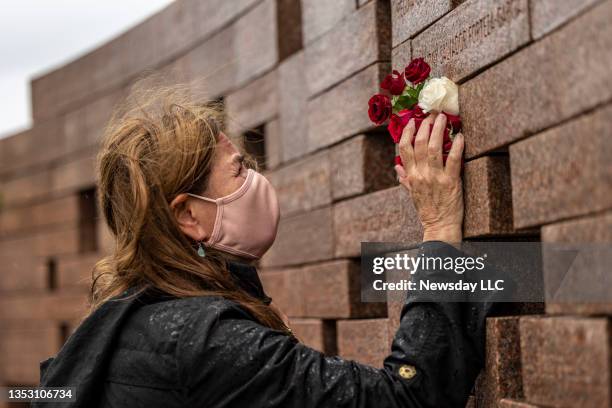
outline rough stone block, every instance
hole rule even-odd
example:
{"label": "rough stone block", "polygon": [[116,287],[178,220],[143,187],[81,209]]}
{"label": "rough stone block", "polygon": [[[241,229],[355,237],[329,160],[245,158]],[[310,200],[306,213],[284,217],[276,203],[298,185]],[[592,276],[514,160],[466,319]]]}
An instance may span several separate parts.
{"label": "rough stone block", "polygon": [[352,318],[376,317],[385,316],[386,306],[382,303],[361,302],[361,292],[360,269],[359,263],[348,260],[340,260],[303,267],[303,290],[305,294],[305,315],[310,317],[331,318]]}
{"label": "rough stone block", "polygon": [[337,323],[338,353],[341,357],[374,367],[382,368],[385,357],[390,353],[389,342],[387,331],[387,319],[366,319],[362,320],[339,320]]}
{"label": "rough stone block", "polygon": [[[609,119],[612,114],[612,105],[601,109],[570,122],[556,127],[511,146],[510,152],[512,175],[512,190],[514,213],[514,226],[518,228],[536,225],[607,209],[612,207],[612,164],[610,160],[612,149],[608,136],[612,131]],[[576,140],[580,143],[568,143],[568,140]]]}
{"label": "rough stone block", "polygon": [[446,76],[455,81],[460,81],[482,68],[502,58],[530,41],[527,0],[469,0],[459,6],[412,40],[412,52],[415,56],[424,58],[432,66],[432,76]]}
{"label": "rough stone block", "polygon": [[393,169],[394,145],[390,137],[386,134],[377,134],[375,135],[360,135],[331,148],[330,152],[331,170],[331,190],[334,200],[340,199],[389,187],[396,183],[395,174]]}
{"label": "rough stone block", "polygon": [[79,156],[74,159],[60,164],[52,169],[52,183],[51,185],[52,191],[76,191],[89,188],[94,187],[96,183],[95,174],[95,150],[91,150]]}
{"label": "rough stone block", "polygon": [[293,332],[300,341],[307,346],[315,349],[329,355],[336,355],[336,331],[335,322],[317,319],[303,319],[297,318],[290,320],[290,326]]}
{"label": "rough stone block", "polygon": [[[143,70],[157,67],[165,61],[170,60],[211,35],[246,11],[254,11],[252,6],[259,0],[238,0],[230,2],[224,0],[202,1],[190,0],[173,3],[148,19],[100,47],[77,59],[32,81],[32,106],[34,120],[38,121],[75,109],[93,94],[98,94],[125,83]],[[260,21],[271,31],[277,25],[266,21]],[[120,55],[122,63],[107,63],[116,60]],[[252,18],[246,24],[254,23]],[[255,25],[254,32],[260,26]],[[255,16],[255,21],[262,16]]]}
{"label": "rough stone block", "polygon": [[368,101],[373,94],[379,92],[379,85],[383,78],[390,72],[388,63],[375,64],[362,71],[326,92],[309,101],[307,109],[308,113],[308,126],[307,151],[313,151],[331,145],[349,136],[367,131],[375,127],[367,116]]}
{"label": "rough stone block", "polygon": [[531,24],[532,34],[535,39],[538,39],[575,17],[601,0],[532,0],[530,5],[531,7]]}
{"label": "rough stone block", "polygon": [[71,291],[54,292],[8,293],[0,298],[0,319],[12,321],[28,320],[34,318],[49,321],[70,321],[84,317],[88,309],[88,296],[87,291],[83,290]]}
{"label": "rough stone block", "polygon": [[305,52],[306,72],[309,94],[313,95],[317,94],[377,61],[390,61],[391,54],[390,42],[388,2],[377,0],[365,6],[349,16],[326,34],[306,47]]}
{"label": "rough stone block", "polygon": [[181,58],[181,63],[185,66],[186,74],[190,81],[190,86],[195,89],[196,94],[203,100],[212,100],[220,96],[229,92],[237,86],[237,65],[242,62],[236,60],[233,45],[235,41],[236,31],[235,25],[230,25],[217,33],[191,50]]}
{"label": "rough stone block", "polygon": [[[35,257],[25,251],[21,251],[12,254],[0,253],[0,263],[2,266],[2,279],[0,279],[0,289],[3,293],[14,292],[39,291],[47,289],[47,275],[46,260],[38,257]],[[4,241],[0,241],[0,245],[4,245]]]}
{"label": "rough stone block", "polygon": [[478,379],[476,387],[476,394],[477,406],[495,406],[500,397],[522,399],[521,359],[519,321],[519,317],[513,317],[487,318],[486,337],[486,347],[485,368]]}
{"label": "rough stone block", "polygon": [[430,24],[438,19],[451,10],[453,6],[453,0],[391,0],[391,5],[392,25],[393,29],[392,34],[392,43],[394,47],[406,40],[410,38]]}
{"label": "rough stone block", "polygon": [[[591,10],[556,32],[496,65],[463,85],[460,90],[460,103],[466,141],[466,154],[468,158],[503,147],[514,141],[549,127],[609,100],[612,96],[612,83],[609,79],[609,68],[612,58],[612,25],[608,24],[612,17],[612,3],[606,2]],[[580,78],[580,86],[576,86],[575,78]]]}
{"label": "rough stone block", "polygon": [[0,140],[0,177],[10,179],[33,173],[63,159],[68,155],[87,148],[96,146],[100,141],[105,126],[115,105],[124,94],[125,89],[119,89],[80,106],[65,115],[36,123],[32,128],[12,136]]}
{"label": "rough stone block", "polygon": [[62,132],[64,122],[63,118],[59,118],[47,121],[43,124],[34,126],[27,130],[0,140],[0,177],[5,178],[10,178],[17,177],[27,171],[31,172],[33,168],[38,168],[52,160],[55,160],[71,151],[71,147],[67,145]]}
{"label": "rough stone block", "polygon": [[302,14],[302,27],[304,44],[307,45],[323,34],[336,26],[347,16],[354,12],[356,8],[356,4],[354,0],[338,0],[334,1],[324,0],[301,0]]}
{"label": "rough stone block", "polygon": [[401,72],[405,69],[405,68],[410,62],[412,58],[411,46],[411,42],[412,41],[408,40],[393,48],[392,53],[392,68]]}
{"label": "rough stone block", "polygon": [[409,196],[402,186],[398,186],[337,203],[334,207],[334,223],[335,253],[337,257],[356,256],[360,254],[361,242],[365,241],[376,242],[388,241],[393,242],[418,243],[422,238],[422,228],[415,209]]}
{"label": "rough stone block", "polygon": [[281,219],[276,239],[273,245],[260,261],[263,267],[290,265],[295,265],[310,262],[326,260],[333,257],[333,247],[334,243],[332,225],[332,213],[330,207],[325,207],[320,209]]}
{"label": "rough stone block", "polygon": [[27,256],[35,256],[46,257],[67,254],[73,254],[79,252],[79,231],[77,223],[71,223],[42,230],[32,233],[17,235],[8,239],[4,239],[0,248],[0,257],[18,259],[17,254],[23,254]]}
{"label": "rough stone block", "polygon": [[278,270],[262,270],[259,275],[267,295],[271,297],[274,304],[278,306],[280,310],[288,316],[305,316],[304,298],[306,294],[303,289],[304,285],[303,280],[303,271],[299,268],[285,268]]}
{"label": "rough stone block", "polygon": [[0,339],[0,357],[2,361],[2,376],[5,384],[16,384],[24,386],[28,385],[33,386],[37,385],[39,381],[39,362],[57,353],[60,347],[60,339],[59,326],[53,322],[38,320],[26,320],[26,321],[1,322],[2,335]]}
{"label": "rough stone block", "polygon": [[[545,252],[543,261],[545,286],[549,287],[553,285],[561,289],[561,294],[568,296],[565,301],[558,301],[550,300],[546,302],[546,311],[550,314],[572,314],[593,315],[612,314],[612,303],[577,301],[581,299],[598,299],[592,295],[601,296],[603,291],[610,290],[606,284],[609,274],[609,264],[599,265],[599,264],[580,267],[576,261],[572,263],[572,273],[564,276],[565,269],[556,265],[559,260],[554,253],[547,257]],[[609,212],[588,217],[542,226],[541,238],[543,243],[561,243],[576,244],[599,243],[612,243],[612,213]],[[563,282],[563,289],[559,286]]]}
{"label": "rough stone block", "polygon": [[2,199],[3,211],[13,206],[20,205],[24,205],[28,202],[38,197],[48,194],[51,190],[51,185],[52,173],[48,167],[45,167],[43,172],[28,173],[4,180],[2,186]]}
{"label": "rough stone block", "polygon": [[102,257],[102,255],[98,253],[92,253],[90,254],[83,254],[60,257],[57,261],[57,284],[59,289],[72,288],[81,288],[90,289],[92,282],[92,271],[94,266]]}
{"label": "rough stone block", "polygon": [[248,10],[243,16],[191,50],[180,59],[186,73],[193,87],[197,89],[196,94],[204,99],[213,99],[239,88],[273,68],[279,58],[277,39],[276,10],[276,0],[265,0]]}
{"label": "rough stone block", "polygon": [[225,101],[226,115],[228,119],[228,130],[230,134],[237,135],[260,125],[276,116],[278,112],[278,86],[277,71],[273,70],[268,73],[252,81],[244,87],[228,95]]}
{"label": "rough stone block", "polygon": [[281,209],[281,216],[285,217],[296,213],[306,211],[329,204],[331,201],[331,169],[329,157],[329,152],[325,151],[314,155],[306,157],[274,171],[268,173],[266,176],[276,189]]}
{"label": "rough stone block", "polygon": [[236,61],[236,86],[240,86],[272,68],[279,60],[277,22],[277,0],[264,0],[235,22],[235,32],[234,53]]}
{"label": "rough stone block", "polygon": [[38,202],[29,206],[21,206],[10,208],[4,211],[0,212],[0,237],[7,237],[15,233],[23,233],[31,230],[37,228],[76,222],[79,218],[78,195],[72,194],[67,196],[51,199],[42,202]]}
{"label": "rough stone block", "polygon": [[103,135],[105,127],[110,118],[116,106],[127,94],[128,90],[123,87],[101,96],[90,102],[72,110],[63,117],[63,131],[62,133],[66,147],[66,151],[75,151],[89,147],[98,146]]}
{"label": "rough stone block", "polygon": [[278,77],[279,83],[278,87],[279,97],[279,126],[281,138],[282,153],[283,161],[290,160],[301,156],[305,154],[307,150],[308,124],[307,107],[307,88],[305,80],[304,63],[304,53],[301,51],[283,61],[278,68]]}
{"label": "rough stone block", "polygon": [[280,132],[280,124],[279,119],[275,119],[268,122],[264,125],[264,134],[266,169],[276,169],[282,162],[282,136]]}
{"label": "rough stone block", "polygon": [[203,39],[209,37],[212,33],[217,31],[235,19],[261,1],[262,0],[234,0],[230,2],[226,0],[209,0],[205,1],[197,0],[184,0],[187,5],[188,10],[192,13],[194,24],[194,36],[198,39]]}
{"label": "rough stone block", "polygon": [[521,348],[522,358],[523,388],[527,401],[545,406],[566,407],[608,407],[611,401],[610,338],[609,322],[604,318],[597,319],[564,317],[554,318],[542,318],[522,317],[520,323]]}
{"label": "rough stone block", "polygon": [[464,224],[464,237],[503,235],[513,232],[512,207],[512,193],[510,179],[509,161],[507,156],[486,156],[466,163],[464,169],[464,203],[465,207]]}

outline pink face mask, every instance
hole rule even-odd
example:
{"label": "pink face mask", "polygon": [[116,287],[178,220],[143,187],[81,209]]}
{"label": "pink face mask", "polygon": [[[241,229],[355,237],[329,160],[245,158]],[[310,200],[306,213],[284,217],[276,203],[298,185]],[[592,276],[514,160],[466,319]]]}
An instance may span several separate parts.
{"label": "pink face mask", "polygon": [[188,192],[190,196],[217,204],[217,211],[213,229],[210,239],[204,243],[205,246],[215,248],[236,255],[252,259],[258,259],[267,251],[274,241],[276,236],[280,213],[278,201],[274,188],[264,176],[252,169],[248,169],[246,179],[240,188],[229,195],[216,199],[212,199],[194,194]]}

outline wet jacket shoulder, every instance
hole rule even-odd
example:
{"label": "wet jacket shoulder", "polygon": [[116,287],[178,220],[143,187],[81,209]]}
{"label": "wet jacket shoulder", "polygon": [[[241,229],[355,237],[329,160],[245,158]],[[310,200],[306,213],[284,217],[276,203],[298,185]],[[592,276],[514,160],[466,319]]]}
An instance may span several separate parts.
{"label": "wet jacket shoulder", "polygon": [[[113,326],[98,329],[101,336],[108,337],[100,344],[71,339],[43,376],[42,383],[49,386],[75,383],[82,394],[96,395],[100,406],[161,407],[186,406],[231,407],[463,407],[483,362],[484,321],[490,305],[478,304],[421,302],[409,299],[403,309],[400,325],[383,368],[375,368],[337,357],[327,356],[296,341],[285,334],[260,325],[245,311],[232,302],[217,297],[200,297],[185,299],[156,300],[149,303],[122,307],[123,320],[113,317]],[[422,249],[446,256],[458,256],[450,246],[439,244],[426,244]],[[75,353],[91,357],[89,364],[79,364],[76,359],[69,368],[66,364]],[[88,328],[86,323],[78,331],[94,330],[113,314],[109,313]],[[90,406],[84,398],[80,406]]]}

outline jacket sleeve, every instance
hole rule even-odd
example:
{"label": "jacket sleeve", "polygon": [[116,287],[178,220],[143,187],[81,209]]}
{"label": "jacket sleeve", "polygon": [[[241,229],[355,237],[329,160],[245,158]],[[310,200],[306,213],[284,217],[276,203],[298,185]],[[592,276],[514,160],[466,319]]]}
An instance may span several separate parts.
{"label": "jacket sleeve", "polygon": [[[181,372],[187,385],[190,406],[311,407],[464,407],[476,377],[483,363],[484,321],[491,304],[421,302],[408,300],[402,311],[400,326],[394,339],[390,355],[385,359],[383,368],[375,368],[337,357],[326,356],[277,331],[261,326],[237,307],[221,313],[201,332],[197,329],[187,332],[181,343]],[[423,250],[446,256],[457,256],[461,253],[444,244],[424,244]]]}

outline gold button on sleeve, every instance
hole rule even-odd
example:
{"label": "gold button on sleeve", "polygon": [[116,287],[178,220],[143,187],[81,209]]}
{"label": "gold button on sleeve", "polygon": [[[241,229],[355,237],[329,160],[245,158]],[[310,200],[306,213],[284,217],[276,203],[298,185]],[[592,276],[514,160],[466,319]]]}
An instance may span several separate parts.
{"label": "gold button on sleeve", "polygon": [[416,372],[417,372],[415,367],[411,365],[401,365],[398,371],[400,376],[405,379],[409,379],[413,378],[416,374]]}

